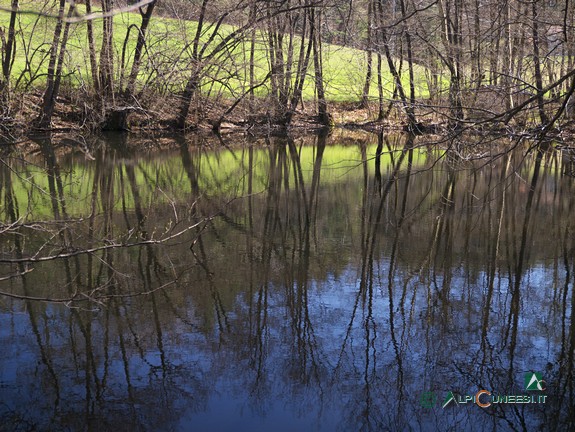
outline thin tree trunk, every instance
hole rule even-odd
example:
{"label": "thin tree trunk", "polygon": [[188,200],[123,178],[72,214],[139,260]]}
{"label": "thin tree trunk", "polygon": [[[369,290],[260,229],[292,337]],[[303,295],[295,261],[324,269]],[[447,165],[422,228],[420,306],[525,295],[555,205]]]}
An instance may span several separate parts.
{"label": "thin tree trunk", "polygon": [[313,29],[314,36],[312,40],[313,46],[315,85],[317,95],[318,113],[319,121],[324,125],[329,126],[331,122],[331,118],[328,112],[328,108],[324,90],[323,77],[322,50],[321,43],[321,11],[314,8],[309,12],[311,13],[310,22]]}
{"label": "thin tree trunk", "polygon": [[538,4],[539,0],[532,0],[532,27],[533,49],[533,57],[535,80],[537,95],[537,102],[540,120],[542,124],[548,124],[548,118],[545,112],[543,89],[543,83],[540,60],[540,41],[539,37],[538,8]]}
{"label": "thin tree trunk", "polygon": [[[50,127],[53,113],[59,88],[60,80],[59,71],[61,71],[62,63],[67,41],[67,31],[69,27],[69,23],[66,24],[66,29],[62,38],[62,28],[64,24],[64,12],[66,4],[66,0],[60,0],[58,16],[54,32],[50,53],[50,57],[47,74],[47,85],[43,97],[43,101],[40,114],[37,120],[37,124],[40,129],[45,129]],[[69,7],[68,17],[71,15],[72,9]]]}
{"label": "thin tree trunk", "polygon": [[2,67],[2,81],[0,81],[0,92],[3,92],[4,88],[8,89],[10,80],[12,66],[15,53],[16,42],[15,37],[15,33],[16,19],[18,14],[19,2],[18,0],[12,0],[11,7],[12,8],[8,30],[8,36],[6,40],[2,39],[3,44]]}
{"label": "thin tree trunk", "polygon": [[474,42],[472,54],[472,75],[471,79],[475,88],[479,88],[481,86],[483,77],[482,56],[482,46],[481,41],[482,39],[480,21],[481,8],[480,7],[480,0],[474,0]]}
{"label": "thin tree trunk", "polygon": [[377,74],[378,96],[378,121],[384,120],[385,116],[384,103],[384,93],[383,89],[382,68],[382,58],[381,53],[377,52]]}
{"label": "thin tree trunk", "polygon": [[[102,43],[100,54],[99,82],[101,87],[100,90],[105,97],[112,97],[112,104],[115,92],[114,91],[113,80],[114,70],[113,47],[113,17],[109,16],[102,19],[103,26]],[[102,0],[102,8],[104,13],[108,13],[111,12],[114,6],[114,0]]]}
{"label": "thin tree trunk", "polygon": [[378,26],[380,27],[379,36],[384,49],[384,52],[390,72],[393,76],[396,88],[404,109],[408,122],[408,128],[413,131],[416,127],[417,121],[413,110],[413,106],[409,103],[401,81],[401,77],[396,66],[395,66],[390,48],[389,39],[384,26],[383,9],[383,1],[379,0],[379,15]]}
{"label": "thin tree trunk", "polygon": [[199,87],[200,81],[200,67],[199,62],[200,58],[199,44],[203,29],[203,27],[207,6],[209,0],[203,0],[198,21],[196,32],[192,44],[192,71],[181,98],[181,102],[179,112],[176,121],[177,126],[181,129],[185,128],[191,102],[195,95]]}
{"label": "thin tree trunk", "polygon": [[449,98],[449,104],[451,116],[449,121],[451,128],[458,128],[460,121],[464,118],[461,96],[461,83],[460,44],[460,30],[459,10],[458,5],[460,0],[455,0],[455,5],[452,9],[449,1],[441,0],[438,3],[440,16],[442,23],[443,40],[447,55],[445,56],[444,61],[450,73]]}
{"label": "thin tree trunk", "polygon": [[367,55],[366,75],[362,93],[362,98],[360,108],[367,108],[369,101],[369,95],[373,71],[373,45],[372,36],[373,14],[373,1],[370,0],[368,3],[368,13],[367,32],[367,36],[366,57]]}
{"label": "thin tree trunk", "polygon": [[[295,82],[293,88],[292,97],[286,114],[282,122],[285,126],[289,125],[291,122],[296,108],[302,97],[303,88],[309,65],[312,49],[315,27],[310,23],[308,24],[308,14],[304,13],[304,21],[302,30],[300,50]],[[307,46],[305,45],[306,41],[305,35],[308,31]]]}
{"label": "thin tree trunk", "polygon": [[[87,30],[87,35],[89,51],[89,57],[91,70],[91,74],[93,82],[94,89],[98,94],[100,87],[97,61],[96,58],[96,54],[93,30],[93,20],[86,20]],[[85,0],[86,12],[88,15],[92,13],[92,9],[91,0]]]}
{"label": "thin tree trunk", "polygon": [[402,15],[402,19],[404,20],[404,31],[406,43],[408,65],[409,81],[410,92],[409,96],[410,107],[413,111],[415,103],[415,80],[414,67],[413,54],[411,34],[409,30],[407,13],[405,2],[404,0],[401,0],[400,3]]}
{"label": "thin tree trunk", "polygon": [[125,93],[126,98],[128,98],[134,94],[135,86],[140,67],[143,50],[146,40],[146,33],[157,1],[152,1],[147,7],[145,12],[140,9],[140,13],[142,21],[139,29],[132,66]]}
{"label": "thin tree trunk", "polygon": [[[249,66],[249,96],[250,106],[252,110],[255,109],[255,97],[254,93],[255,79],[255,57],[256,35],[256,29],[252,28],[250,35],[250,43]],[[250,21],[255,21],[256,15],[256,3],[252,2],[250,9]]]}
{"label": "thin tree trunk", "polygon": [[2,77],[0,77],[0,114],[8,114],[10,111],[10,83],[12,66],[14,61],[16,48],[16,34],[15,30],[19,4],[19,0],[12,0],[11,4],[12,10],[9,23],[7,40],[2,36]]}

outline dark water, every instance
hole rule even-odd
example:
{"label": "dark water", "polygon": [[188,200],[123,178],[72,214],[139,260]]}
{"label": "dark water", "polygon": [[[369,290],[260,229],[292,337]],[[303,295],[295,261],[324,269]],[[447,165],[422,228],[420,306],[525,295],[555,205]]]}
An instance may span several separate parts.
{"label": "dark water", "polygon": [[491,159],[464,160],[458,152],[447,152],[399,137],[356,137],[339,135],[327,138],[212,143],[199,140],[149,140],[150,147],[163,146],[161,151],[130,150],[130,137],[111,140],[97,150],[57,155],[46,142],[37,142],[37,154],[25,163],[14,154],[4,156],[0,165],[1,229],[0,251],[0,430],[378,431],[383,430],[575,430],[575,290],[575,187],[570,156],[558,150],[528,151],[526,146]]}

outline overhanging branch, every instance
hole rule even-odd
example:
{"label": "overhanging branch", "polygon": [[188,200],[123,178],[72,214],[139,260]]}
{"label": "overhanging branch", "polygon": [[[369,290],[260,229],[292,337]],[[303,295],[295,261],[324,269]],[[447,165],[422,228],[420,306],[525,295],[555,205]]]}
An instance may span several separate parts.
{"label": "overhanging branch", "polygon": [[123,13],[134,11],[152,3],[157,0],[141,0],[136,3],[122,7],[116,8],[108,12],[96,12],[88,14],[83,14],[79,13],[74,2],[69,2],[73,12],[71,16],[65,17],[60,17],[59,15],[33,10],[22,10],[0,6],[0,11],[10,12],[8,13],[16,12],[23,15],[34,15],[49,18],[60,19],[64,22],[69,23],[75,23],[111,17]]}

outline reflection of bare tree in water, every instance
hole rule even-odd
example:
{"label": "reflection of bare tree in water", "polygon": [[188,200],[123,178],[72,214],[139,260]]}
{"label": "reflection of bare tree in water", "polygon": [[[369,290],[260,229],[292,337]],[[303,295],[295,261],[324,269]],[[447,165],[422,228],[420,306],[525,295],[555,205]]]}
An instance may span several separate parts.
{"label": "reflection of bare tree in water", "polygon": [[[522,377],[531,368],[539,368],[552,382],[553,366],[549,362],[544,369],[536,363],[526,364],[525,347],[529,345],[528,338],[533,337],[530,325],[520,322],[537,318],[529,316],[532,306],[541,298],[533,295],[545,287],[539,287],[534,291],[529,285],[535,230],[543,230],[557,239],[559,247],[566,248],[570,223],[564,227],[560,227],[565,218],[551,216],[555,220],[546,227],[533,223],[535,216],[545,212],[543,206],[552,205],[561,211],[564,207],[560,201],[554,202],[561,195],[557,194],[551,199],[544,192],[540,180],[543,170],[549,170],[552,154],[540,147],[535,147],[534,155],[530,163],[526,163],[526,155],[516,154],[507,154],[499,161],[498,168],[490,170],[488,192],[482,199],[481,210],[487,214],[487,218],[469,217],[461,228],[469,239],[469,232],[474,224],[481,224],[478,229],[485,233],[485,291],[481,297],[481,323],[478,349],[470,356],[468,365],[455,363],[457,372],[460,376],[480,389],[490,389],[511,394],[520,392],[523,383],[518,385],[518,377]],[[514,429],[529,430],[538,412],[544,418],[542,406],[531,406],[528,411],[525,406],[515,405],[508,406],[499,404],[491,407],[487,413]],[[529,176],[525,184],[525,194],[517,194],[518,185],[514,178],[520,170],[528,171]],[[562,429],[565,423],[560,423],[558,419],[573,418],[572,415],[565,417],[566,404],[561,403],[557,409],[554,430]],[[558,366],[559,383],[563,382],[562,375],[574,366],[560,360]],[[443,268],[456,269],[453,260],[457,252],[445,250],[449,264]],[[477,295],[470,291],[466,300],[468,310],[472,312]],[[562,285],[560,272],[555,271],[553,285],[558,288]],[[565,268],[567,288],[570,278],[569,264]],[[462,308],[458,308],[449,313],[454,317],[462,313]],[[557,303],[567,307],[567,299],[556,299]],[[555,392],[555,384],[549,384],[548,394]],[[473,187],[467,187],[464,193],[472,195]],[[555,250],[555,261],[561,256],[561,250]],[[458,291],[463,289],[460,279],[456,285]],[[501,268],[501,262],[506,263],[506,268]],[[442,238],[448,238],[444,229]],[[549,420],[540,420],[549,426]],[[544,167],[546,157],[549,165]],[[554,320],[550,314],[547,319]],[[454,222],[446,220],[448,225]],[[461,341],[462,345],[470,344]]]}
{"label": "reflection of bare tree in water", "polygon": [[[561,316],[561,348],[558,360],[558,369],[556,388],[556,392],[558,401],[557,408],[550,420],[554,430],[558,430],[563,427],[567,430],[573,430],[575,427],[575,406],[573,402],[575,399],[575,320],[573,316],[573,311],[575,311],[575,283],[574,279],[575,269],[575,246],[572,241],[569,250],[565,241],[564,256],[565,271],[567,275],[563,289]],[[571,285],[571,299],[568,298],[569,285]],[[572,225],[570,224],[567,230],[572,233]],[[568,309],[570,313],[570,323],[567,317]],[[573,210],[573,197],[570,206]],[[563,417],[567,420],[561,423]]]}
{"label": "reflection of bare tree in water", "polygon": [[[539,183],[544,157],[550,155],[541,144],[535,148],[535,159],[525,205],[525,210],[519,238],[519,249],[513,253],[514,261],[513,273],[509,279],[509,290],[511,294],[510,307],[508,318],[508,324],[501,349],[508,347],[508,365],[507,388],[512,388],[517,375],[516,368],[517,357],[521,358],[523,354],[521,351],[517,352],[518,339],[520,331],[520,320],[522,304],[527,296],[521,293],[527,288],[523,282],[525,271],[531,250],[533,231],[531,219],[541,204],[541,190]],[[515,419],[511,418],[502,410],[498,410],[500,416],[506,419],[510,426],[518,422],[524,431],[530,428],[524,410],[514,405],[512,411]],[[571,361],[564,363],[559,359],[558,369],[559,383],[549,383],[548,388],[549,393],[559,392],[565,368],[571,377],[570,384],[572,390],[573,355],[571,353]],[[561,429],[565,426],[557,422],[562,416],[561,410],[565,408],[561,402],[557,409],[557,415],[551,423],[555,423],[553,430]],[[573,425],[573,409],[571,404],[571,408],[567,408],[567,422]],[[569,284],[570,272],[566,264],[566,284]],[[566,247],[568,235],[565,235],[560,242]],[[565,297],[562,303],[564,308],[568,305]],[[564,353],[565,340],[563,340],[561,352]],[[565,234],[569,232],[570,222],[565,229]],[[551,372],[550,363],[544,372]],[[564,254],[564,261],[567,265],[567,256]],[[573,399],[573,392],[571,392],[571,402]],[[560,287],[557,282],[555,286]]]}
{"label": "reflection of bare tree in water", "polygon": [[[196,226],[196,238],[190,248],[196,260],[204,272],[209,284],[210,293],[220,332],[223,332],[229,329],[228,319],[221,298],[219,289],[215,283],[213,277],[214,273],[209,266],[209,258],[206,252],[203,238],[201,234],[208,224],[211,226],[212,230],[216,230],[211,221],[211,217],[205,216],[206,223]],[[184,139],[180,143],[180,153],[184,169],[189,180],[192,193],[192,197],[196,202],[202,198],[207,199],[201,192],[198,180],[199,175],[198,170],[199,163],[195,166],[190,153],[189,148]],[[202,214],[198,212],[196,206],[193,206],[192,215],[197,219],[202,218]],[[194,251],[199,249],[199,255]],[[202,155],[199,154],[197,163]]]}
{"label": "reflection of bare tree in water", "polygon": [[[391,146],[387,143],[392,163],[391,170],[385,180],[381,176],[381,158],[383,151],[383,142],[388,140],[380,133],[375,158],[375,174],[373,186],[369,182],[370,177],[365,144],[361,146],[363,165],[363,188],[361,212],[361,267],[358,291],[336,369],[336,374],[343,365],[343,355],[351,341],[351,333],[360,310],[362,311],[362,324],[365,346],[364,350],[362,407],[352,407],[350,412],[362,414],[358,418],[361,430],[379,430],[386,424],[402,425],[404,413],[404,377],[402,343],[398,341],[395,320],[396,307],[393,300],[395,293],[395,261],[400,229],[405,219],[405,216],[413,156],[413,136],[408,136],[403,148],[399,153],[399,157],[395,160]],[[404,178],[404,192],[396,234],[392,247],[387,280],[387,290],[389,310],[389,335],[392,343],[397,369],[397,381],[394,387],[397,392],[397,399],[386,407],[382,406],[381,394],[382,388],[381,377],[378,372],[378,327],[376,323],[382,318],[374,309],[374,299],[378,282],[378,269],[375,261],[380,259],[378,249],[381,239],[383,219],[386,205],[403,169],[407,155],[407,171]]]}
{"label": "reflection of bare tree in water", "polygon": [[535,164],[527,196],[524,219],[521,230],[520,243],[518,252],[514,254],[515,262],[514,277],[510,278],[511,306],[510,313],[508,319],[509,328],[505,335],[505,343],[509,342],[509,384],[513,383],[515,351],[517,342],[518,323],[520,311],[521,285],[524,270],[529,251],[528,246],[528,238],[531,234],[529,230],[535,194],[537,188],[543,156],[543,151],[539,146],[536,150],[536,155]]}
{"label": "reflection of bare tree in water", "polygon": [[[46,366],[47,378],[43,381],[53,389],[53,400],[49,401],[53,407],[53,416],[57,415],[57,411],[61,401],[61,393],[59,380],[51,357],[51,351],[48,338],[42,336],[50,334],[48,328],[42,328],[42,322],[45,326],[48,322],[44,308],[39,308],[37,303],[29,299],[25,299],[26,311],[29,318],[32,331],[39,350],[41,361]],[[18,212],[14,194],[12,179],[12,168],[5,160],[0,167],[2,182],[2,187],[4,190],[4,204],[8,218],[10,223],[17,224],[20,219]],[[27,274],[29,270],[24,262],[20,262],[16,264],[22,287],[22,292],[25,297],[30,297],[30,291]],[[26,422],[26,415],[18,412],[21,407],[8,407],[15,411],[8,414],[11,419],[0,419],[2,423],[9,427],[11,422],[16,419],[17,423]],[[19,259],[23,256],[21,239],[19,235],[13,233],[14,250],[15,254]],[[12,424],[15,428],[21,426],[18,424]]]}
{"label": "reflection of bare tree in water", "polygon": [[[47,146],[44,151],[46,188],[54,194],[45,200],[52,218],[69,222],[43,226],[52,239],[11,234],[1,241],[6,253],[0,258],[10,289],[23,308],[46,391],[56,397],[45,402],[57,416],[76,415],[73,425],[109,429],[120,416],[131,427],[171,425],[164,414],[179,418],[184,409],[192,415],[207,409],[212,399],[227,398],[264,418],[280,406],[288,412],[305,412],[319,423],[333,414],[342,419],[342,430],[424,429],[444,426],[477,429],[494,426],[520,430],[544,423],[552,430],[573,429],[575,331],[573,281],[575,270],[572,215],[575,209],[572,179],[560,175],[561,160],[547,153],[507,154],[482,171],[452,154],[438,161],[425,159],[412,136],[397,142],[381,133],[376,143],[357,146],[361,162],[350,181],[332,180],[330,147],[323,136],[307,155],[304,140],[271,140],[265,148],[225,146],[225,150],[208,150],[181,139],[174,163],[164,172],[131,155],[128,135],[114,146],[100,146],[90,167],[86,217],[73,219],[73,202],[63,192],[69,179]],[[494,406],[484,411],[474,407],[426,411],[419,405],[419,393],[430,388],[441,400],[447,390],[464,393],[480,388],[514,393],[526,368],[544,369],[553,403],[546,406]],[[0,169],[5,225],[29,233],[14,191],[14,168],[4,165]],[[184,200],[154,203],[158,185],[169,183],[185,191]],[[552,353],[538,355],[529,338],[548,334]],[[59,285],[44,291],[34,276],[47,267]],[[223,192],[226,174],[245,198],[229,205],[230,189]],[[187,228],[191,229],[166,245],[156,241]],[[554,278],[539,289],[533,280],[543,274]],[[40,300],[61,300],[50,312]],[[528,317],[540,300],[541,317]],[[541,241],[547,238],[557,239],[550,248]],[[112,410],[113,401],[122,401],[117,413]],[[227,172],[231,160],[240,167]],[[31,254],[40,244],[42,255]],[[428,171],[422,160],[436,167]]]}
{"label": "reflection of bare tree in water", "polygon": [[[145,229],[146,211],[143,206],[151,206],[151,202],[144,204],[140,196],[140,187],[137,183],[135,167],[128,163],[120,165],[121,157],[130,156],[126,153],[127,143],[120,143],[116,150],[100,148],[98,152],[100,160],[95,161],[94,176],[90,200],[89,214],[74,219],[68,216],[64,190],[67,186],[61,175],[51,142],[37,138],[46,165],[45,174],[49,190],[44,191],[34,183],[20,177],[20,182],[29,183],[28,199],[32,201],[49,197],[53,221],[41,221],[27,222],[28,215],[19,218],[6,230],[16,235],[29,233],[31,239],[25,243],[19,257],[0,257],[0,263],[8,265],[22,263],[29,268],[39,263],[61,260],[66,269],[67,279],[72,280],[73,267],[79,268],[80,258],[88,260],[87,285],[95,278],[93,263],[99,260],[104,266],[99,269],[100,285],[86,291],[83,280],[76,281],[76,290],[68,290],[69,297],[58,297],[52,294],[45,297],[37,297],[33,299],[59,303],[74,302],[105,302],[108,295],[104,291],[113,278],[122,273],[115,271],[112,250],[164,244],[176,239],[183,240],[188,234],[199,233],[198,229],[211,219],[213,215],[195,219],[197,214],[184,209],[185,217],[168,222],[165,229],[159,232],[156,227],[151,233]],[[155,259],[151,259],[148,264],[159,274],[168,270]],[[126,227],[120,227],[114,219],[120,203]],[[156,187],[154,183],[157,179],[148,179],[143,169],[143,180],[150,182],[146,186],[153,191]],[[101,280],[103,267],[110,277],[108,281]],[[174,283],[178,279],[178,275],[166,284]],[[108,169],[111,161],[117,168]],[[193,209],[196,203],[190,203],[189,208]]]}
{"label": "reflection of bare tree in water", "polygon": [[439,213],[435,227],[434,232],[432,255],[432,264],[433,272],[431,276],[433,285],[437,293],[440,304],[439,316],[443,325],[446,326],[449,315],[449,306],[452,277],[454,252],[453,245],[454,218],[453,216],[456,199],[455,192],[456,194],[457,173],[453,165],[456,161],[450,161],[451,153],[447,154],[447,178],[440,197]]}
{"label": "reflection of bare tree in water", "polygon": [[[575,320],[574,316],[575,306],[575,241],[573,219],[569,217],[565,228],[558,234],[564,239],[560,254],[561,254],[566,277],[562,289],[558,291],[556,300],[561,306],[560,310],[561,318],[561,348],[558,360],[558,369],[556,391],[558,402],[556,410],[550,417],[550,422],[553,430],[558,430],[563,427],[567,430],[575,429],[575,388]],[[567,205],[567,214],[572,214],[575,209],[575,193],[572,182],[561,181],[561,192],[569,197]],[[563,407],[567,407],[566,412],[562,412]],[[567,419],[563,423],[559,420],[563,418]],[[569,286],[571,286],[571,292],[569,295]]]}
{"label": "reflection of bare tree in water", "polygon": [[[489,220],[487,230],[488,245],[487,274],[487,290],[485,298],[485,302],[482,306],[482,317],[480,353],[482,354],[482,360],[480,368],[481,374],[483,374],[484,366],[493,361],[493,354],[492,345],[488,339],[488,331],[490,323],[492,303],[496,286],[497,264],[500,252],[503,219],[506,205],[506,188],[505,186],[511,160],[511,156],[509,153],[503,160],[501,172],[499,177],[495,179],[496,184],[493,188],[496,195],[495,200],[496,212],[494,216],[489,205]],[[494,176],[490,176],[490,186]]]}
{"label": "reflection of bare tree in water", "polygon": [[297,225],[299,232],[293,245],[294,250],[298,252],[293,258],[297,260],[293,264],[295,281],[286,285],[288,307],[291,317],[291,325],[296,358],[298,362],[296,371],[300,379],[304,382],[313,377],[318,380],[318,361],[314,331],[309,312],[309,304],[310,276],[309,278],[311,245],[311,229],[316,226],[315,221],[318,193],[323,155],[325,148],[325,135],[320,135],[318,139],[314,161],[312,178],[310,188],[306,191],[300,158],[293,141],[288,139],[288,145],[294,180],[295,203],[300,220]]}
{"label": "reflection of bare tree in water", "polygon": [[272,268],[276,259],[288,270],[284,272],[285,299],[290,321],[290,342],[292,354],[288,367],[290,377],[302,383],[308,383],[312,378],[319,382],[319,362],[313,326],[309,309],[310,258],[312,246],[312,231],[316,212],[321,170],[326,137],[322,135],[318,139],[313,164],[313,171],[310,186],[305,185],[304,174],[298,150],[294,141],[290,138],[285,142],[277,142],[269,146],[269,170],[266,200],[261,237],[261,247],[259,281],[259,287],[250,301],[250,321],[253,349],[252,362],[256,371],[256,386],[260,385],[265,369],[269,323],[268,319]]}
{"label": "reflection of bare tree in water", "polygon": [[[268,150],[269,158],[269,170],[265,210],[263,220],[261,252],[261,271],[259,277],[259,286],[254,298],[253,290],[250,290],[249,304],[250,334],[250,343],[252,350],[250,362],[256,370],[254,391],[263,384],[264,379],[266,355],[268,348],[267,341],[269,337],[268,328],[268,306],[272,260],[275,245],[276,231],[280,238],[284,238],[280,213],[280,203],[282,183],[282,177],[286,168],[285,146],[279,145],[270,145]],[[252,159],[250,159],[250,185],[252,184],[253,176]],[[280,249],[277,254],[285,259],[285,249]],[[253,233],[253,219],[251,215],[251,203],[249,221]],[[250,195],[250,204],[252,199]]]}
{"label": "reflection of bare tree in water", "polygon": [[[125,381],[125,404],[121,412],[125,422],[135,428],[143,426],[138,406],[148,403],[151,395],[142,396],[134,384],[133,367],[135,359],[147,365],[156,377],[159,371],[161,381],[169,380],[172,369],[164,349],[164,334],[158,295],[169,303],[170,293],[163,288],[176,283],[187,269],[172,270],[172,262],[159,255],[155,240],[146,226],[145,206],[139,193],[134,165],[119,162],[129,159],[126,142],[119,143],[116,149],[103,146],[99,148],[94,168],[89,201],[89,214],[85,225],[68,217],[62,177],[50,141],[39,141],[46,165],[46,176],[54,225],[51,244],[45,243],[39,251],[52,247],[53,251],[47,251],[47,257],[51,264],[51,271],[62,275],[61,286],[46,287],[55,292],[63,289],[68,294],[39,296],[29,288],[28,267],[42,262],[37,255],[28,260],[19,234],[13,235],[15,259],[4,260],[21,269],[21,290],[13,296],[24,301],[47,374],[46,384],[52,383],[54,400],[42,402],[52,405],[55,419],[43,419],[42,428],[49,424],[59,424],[58,417],[72,413],[77,426],[109,428],[116,421],[110,411],[109,400],[110,394],[122,391],[111,377],[119,372],[114,363],[120,358]],[[131,298],[146,293],[151,312],[159,363],[157,367],[148,361],[149,349],[141,345],[142,329]],[[61,314],[67,317],[71,353],[61,353],[51,340],[47,309],[38,301],[67,304]],[[141,246],[132,257],[131,264],[141,277],[136,287],[127,271],[125,249],[118,247],[96,247],[100,243],[116,244],[121,237],[137,239]],[[28,227],[17,213],[11,181],[12,169],[2,169],[2,180],[7,211],[14,226]],[[61,389],[61,382],[68,383],[71,364],[75,364],[75,372],[84,382],[84,397],[72,403],[69,388]],[[153,395],[169,406],[177,397],[178,386],[163,385],[164,395]],[[125,228],[117,224],[117,202],[121,202]],[[195,226],[197,221],[191,217],[189,226]],[[63,248],[64,253],[53,250],[58,246]],[[73,250],[81,244],[80,254]],[[130,199],[133,211],[127,206]],[[77,406],[83,403],[83,411]]]}
{"label": "reflection of bare tree in water", "polygon": [[[547,389],[553,404],[550,414],[545,415],[545,422],[551,430],[573,430],[575,426],[575,372],[575,320],[573,314],[575,310],[575,286],[573,276],[575,272],[575,246],[573,232],[573,217],[562,218],[564,210],[570,215],[575,209],[575,196],[573,192],[573,182],[563,178],[556,178],[560,193],[553,197],[558,200],[557,213],[552,215],[554,221],[548,229],[552,231],[557,241],[556,256],[563,266],[565,277],[563,284],[560,283],[559,271],[555,271],[554,290],[554,301],[560,314],[561,331],[560,348],[556,364],[548,363],[544,373],[553,375],[556,379],[547,383]],[[517,342],[519,323],[519,311],[523,302],[520,289],[522,278],[531,249],[532,224],[531,220],[542,204],[542,187],[539,187],[539,178],[544,170],[554,170],[555,176],[566,175],[562,171],[556,154],[552,152],[545,146],[540,146],[535,149],[535,161],[526,203],[524,220],[521,233],[519,251],[517,257],[510,320],[511,324],[510,347],[510,369],[514,368],[515,350]],[[523,422],[523,412],[515,408],[515,415],[521,420],[525,430],[529,427]],[[563,206],[560,197],[567,197]],[[571,286],[571,299],[569,299],[569,286]],[[568,222],[561,227],[563,219]],[[566,318],[569,312],[571,321]],[[543,165],[547,160],[547,166]]]}

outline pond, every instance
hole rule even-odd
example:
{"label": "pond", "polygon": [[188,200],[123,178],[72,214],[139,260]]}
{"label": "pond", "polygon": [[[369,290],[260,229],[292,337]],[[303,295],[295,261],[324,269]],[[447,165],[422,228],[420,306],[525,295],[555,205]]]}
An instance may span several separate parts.
{"label": "pond", "polygon": [[427,143],[426,138],[337,132],[329,137],[210,140],[198,137],[137,140],[129,135],[100,138],[100,144],[69,152],[62,143],[38,139],[26,160],[14,154],[2,156],[0,175],[0,430],[337,431],[426,430],[575,430],[575,230],[575,185],[572,155],[559,149],[540,150],[521,144],[511,151],[492,150],[490,157],[467,157],[453,147],[447,150]]}

